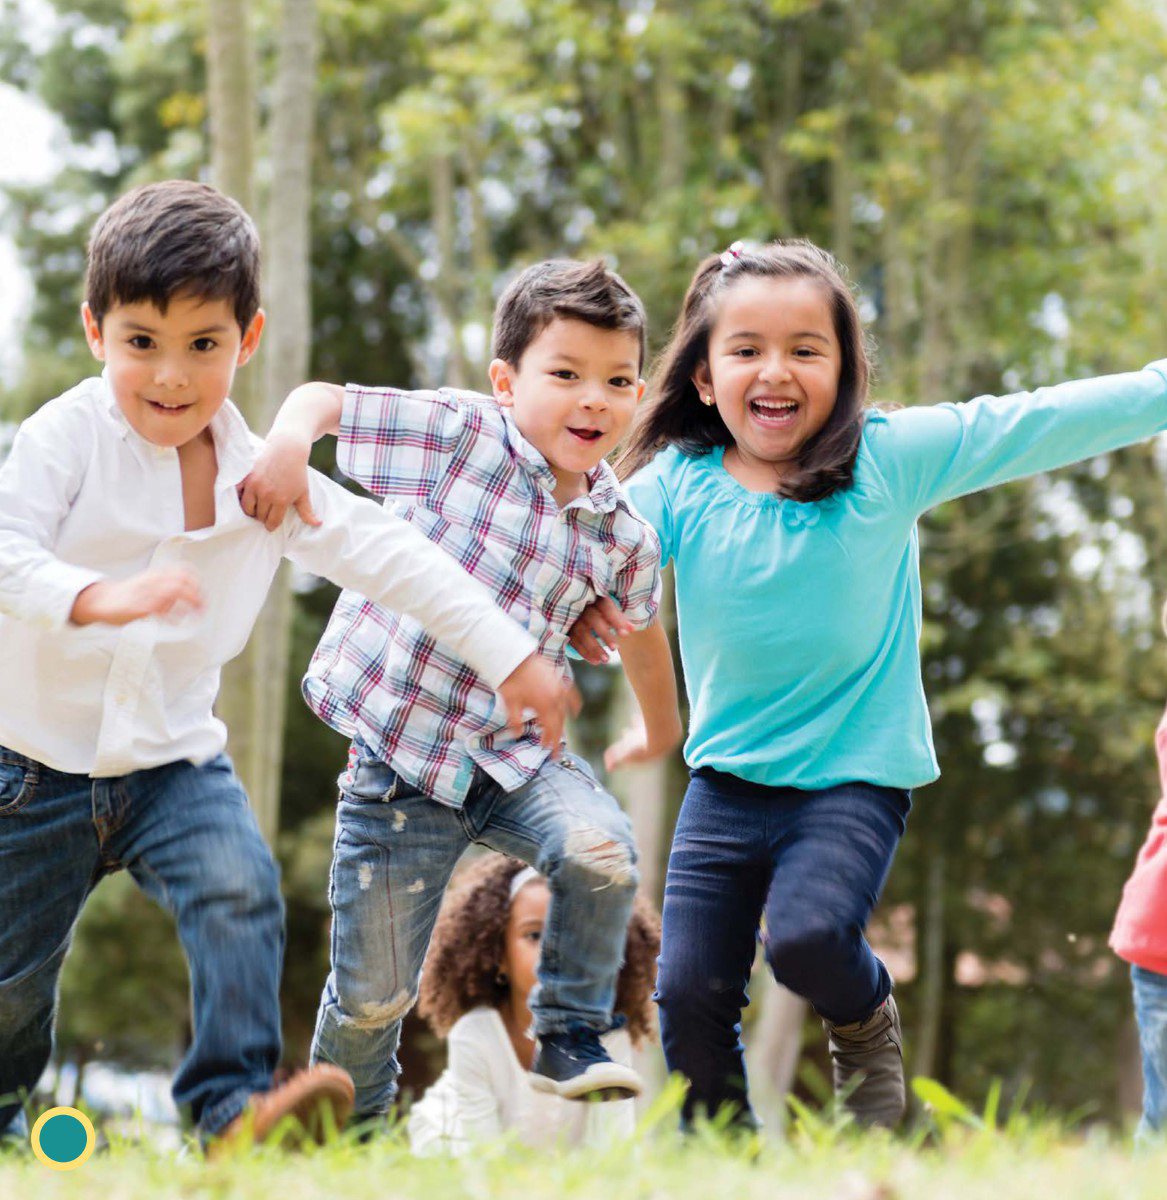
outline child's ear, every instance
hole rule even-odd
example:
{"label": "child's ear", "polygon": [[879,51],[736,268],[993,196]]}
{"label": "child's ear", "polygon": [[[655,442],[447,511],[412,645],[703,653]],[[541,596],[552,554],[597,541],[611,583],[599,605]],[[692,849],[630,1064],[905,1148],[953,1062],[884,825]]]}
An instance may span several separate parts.
{"label": "child's ear", "polygon": [[703,360],[697,364],[691,377],[692,382],[703,402],[710,403],[705,400],[705,396],[712,396],[713,392],[712,378],[707,360]]}
{"label": "child's ear", "polygon": [[637,389],[636,400],[638,404],[642,399],[646,389],[646,381],[642,378],[637,380]]}
{"label": "child's ear", "polygon": [[237,358],[237,366],[244,365],[254,354],[259,344],[265,321],[265,312],[259,308],[244,334]]}
{"label": "child's ear", "polygon": [[513,369],[509,363],[499,358],[494,358],[489,365],[488,372],[494,397],[499,404],[504,407],[513,405]]}
{"label": "child's ear", "polygon": [[82,303],[80,311],[87,343],[94,357],[99,361],[105,361],[104,345],[100,326],[87,301]]}

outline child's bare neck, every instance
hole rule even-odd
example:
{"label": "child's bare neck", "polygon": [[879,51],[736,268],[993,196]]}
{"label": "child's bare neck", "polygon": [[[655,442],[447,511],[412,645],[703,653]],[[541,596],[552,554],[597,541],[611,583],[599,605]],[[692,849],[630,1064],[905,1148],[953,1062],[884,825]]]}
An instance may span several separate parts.
{"label": "child's bare neck", "polygon": [[562,508],[574,500],[589,493],[589,483],[586,475],[578,473],[565,472],[553,467],[557,482],[553,493],[553,497],[558,507]]}
{"label": "child's bare neck", "polygon": [[206,428],[195,437],[177,448],[182,483],[184,510],[184,528],[188,531],[211,527],[215,520],[214,487],[217,475],[217,460],[213,438],[210,429]]}
{"label": "child's bare neck", "polygon": [[782,463],[770,462],[742,455],[737,445],[731,445],[725,450],[722,461],[725,469],[736,481],[749,491],[764,493],[774,493],[782,481],[784,472]]}

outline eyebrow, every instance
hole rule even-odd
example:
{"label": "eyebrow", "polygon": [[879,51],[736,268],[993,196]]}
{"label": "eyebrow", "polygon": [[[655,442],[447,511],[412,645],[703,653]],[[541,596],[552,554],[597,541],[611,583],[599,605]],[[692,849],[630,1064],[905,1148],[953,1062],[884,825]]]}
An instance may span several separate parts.
{"label": "eyebrow", "polygon": [[[230,326],[224,324],[217,324],[198,330],[192,331],[184,336],[195,338],[226,331]],[[129,322],[126,326],[127,331],[133,331],[152,334],[157,332],[156,328],[137,322]]]}
{"label": "eyebrow", "polygon": [[[830,344],[830,338],[819,332],[808,330],[796,332],[789,336],[793,339],[813,339],[821,341],[826,344]],[[726,336],[728,341],[740,338],[751,339],[761,339],[763,335],[754,331],[736,331]]]}
{"label": "eyebrow", "polygon": [[[561,353],[554,356],[551,361],[558,361],[566,363],[573,366],[579,366],[585,364],[586,360],[566,353]],[[612,370],[636,370],[636,365],[633,360],[625,360],[613,365]]]}

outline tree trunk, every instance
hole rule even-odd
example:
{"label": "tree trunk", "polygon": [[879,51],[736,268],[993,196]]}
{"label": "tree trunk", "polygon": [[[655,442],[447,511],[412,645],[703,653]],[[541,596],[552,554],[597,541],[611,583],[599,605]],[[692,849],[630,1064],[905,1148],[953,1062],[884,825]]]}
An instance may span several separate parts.
{"label": "tree trunk", "polygon": [[[267,271],[265,288],[269,321],[263,367],[264,391],[261,430],[265,432],[281,399],[308,376],[311,344],[310,233],[312,147],[315,124],[317,29],[316,0],[283,0],[270,145],[272,177],[265,233]],[[278,825],[292,607],[289,566],[285,563],[277,574],[245,657],[251,660],[251,718],[254,730],[249,766],[251,797],[266,836],[273,839]]]}
{"label": "tree trunk", "polygon": [[946,876],[946,862],[944,852],[936,848],[929,859],[926,880],[926,893],[924,907],[924,921],[919,954],[920,1005],[915,1040],[915,1053],[912,1071],[915,1076],[935,1077],[946,980],[945,959],[945,922],[944,899]]}
{"label": "tree trunk", "polygon": [[433,292],[447,327],[448,348],[447,385],[457,388],[469,386],[469,374],[462,337],[462,308],[460,302],[459,270],[456,258],[456,215],[454,162],[450,152],[437,152],[431,162],[431,192],[433,223],[437,246],[437,274],[433,284]]}
{"label": "tree trunk", "polygon": [[[256,366],[237,375],[234,397],[251,427],[263,433],[283,395],[306,377],[310,342],[309,273],[310,170],[315,98],[316,12],[314,0],[285,0],[282,12],[271,140],[272,198],[265,236],[266,288],[269,321],[265,351]],[[280,570],[245,651],[224,669],[218,709],[228,727],[230,749],[264,835],[271,841],[277,831],[291,603],[287,566]],[[209,0],[208,79],[213,172],[216,184],[253,210],[256,111],[253,50],[248,5],[237,0]],[[256,371],[263,370],[262,389]]]}

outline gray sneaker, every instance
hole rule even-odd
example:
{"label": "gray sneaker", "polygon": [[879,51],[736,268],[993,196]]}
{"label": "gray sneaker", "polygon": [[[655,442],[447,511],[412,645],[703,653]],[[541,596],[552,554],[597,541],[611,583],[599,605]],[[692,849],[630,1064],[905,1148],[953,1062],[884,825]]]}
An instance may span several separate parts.
{"label": "gray sneaker", "polygon": [[905,1112],[906,1101],[902,1051],[902,1032],[898,1011],[893,997],[889,995],[882,1005],[863,1021],[838,1026],[824,1020],[823,1024],[829,1036],[829,1049],[833,1065],[833,1083],[836,1096],[842,1095],[842,1106],[860,1126],[895,1128]]}

